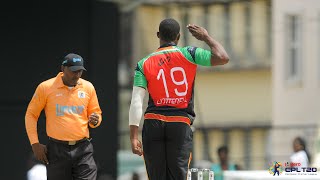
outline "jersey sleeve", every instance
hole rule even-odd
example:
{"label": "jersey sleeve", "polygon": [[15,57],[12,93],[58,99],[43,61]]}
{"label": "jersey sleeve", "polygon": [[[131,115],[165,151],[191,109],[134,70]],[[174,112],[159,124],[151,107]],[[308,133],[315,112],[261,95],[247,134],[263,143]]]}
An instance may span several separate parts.
{"label": "jersey sleeve", "polygon": [[187,46],[180,49],[182,53],[189,61],[198,65],[205,66],[211,66],[211,51],[206,50],[201,48],[191,46]]}
{"label": "jersey sleeve", "polygon": [[135,73],[134,78],[133,86],[141,87],[145,89],[147,88],[147,81],[145,76],[143,72],[143,61],[139,61],[135,69]]}
{"label": "jersey sleeve", "polygon": [[25,117],[25,125],[30,144],[33,144],[39,142],[38,137],[37,128],[37,124],[39,116],[41,112],[45,106],[46,102],[46,100],[44,92],[44,88],[42,84],[40,84],[37,88],[28,106]]}
{"label": "jersey sleeve", "polygon": [[195,51],[195,63],[199,65],[206,66],[211,66],[211,51],[206,50],[201,48],[197,48]]}

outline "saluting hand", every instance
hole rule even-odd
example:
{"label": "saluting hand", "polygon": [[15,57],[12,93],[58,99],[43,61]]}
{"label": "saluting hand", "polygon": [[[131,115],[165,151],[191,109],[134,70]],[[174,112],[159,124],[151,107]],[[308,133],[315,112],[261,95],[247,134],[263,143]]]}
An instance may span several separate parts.
{"label": "saluting hand", "polygon": [[139,155],[140,157],[143,153],[142,146],[141,142],[137,139],[131,139],[131,143],[132,151],[133,153]]}
{"label": "saluting hand", "polygon": [[45,145],[38,143],[34,143],[36,144],[32,144],[32,149],[35,156],[37,160],[38,160],[44,163],[45,164],[49,164],[49,162],[47,158],[47,149]]}
{"label": "saluting hand", "polygon": [[197,39],[203,41],[208,37],[209,37],[207,30],[205,28],[192,24],[188,24],[187,27],[189,31],[192,35],[193,36]]}
{"label": "saluting hand", "polygon": [[92,113],[89,117],[89,124],[94,125],[92,126],[96,126],[97,125],[99,121],[99,117],[96,113]]}

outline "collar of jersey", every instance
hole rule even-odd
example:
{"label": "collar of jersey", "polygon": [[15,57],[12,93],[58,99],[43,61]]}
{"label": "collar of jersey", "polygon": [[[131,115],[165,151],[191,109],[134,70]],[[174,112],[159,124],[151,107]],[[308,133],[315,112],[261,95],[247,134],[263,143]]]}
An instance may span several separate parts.
{"label": "collar of jersey", "polygon": [[[63,72],[59,72],[57,76],[56,75],[55,85],[59,88],[65,87],[65,85],[64,85],[62,80]],[[82,86],[81,77],[78,81],[78,83],[76,87],[79,85],[80,86]]]}
{"label": "collar of jersey", "polygon": [[176,46],[176,44],[172,42],[168,42],[170,43],[166,43],[160,46],[158,49],[171,46]]}

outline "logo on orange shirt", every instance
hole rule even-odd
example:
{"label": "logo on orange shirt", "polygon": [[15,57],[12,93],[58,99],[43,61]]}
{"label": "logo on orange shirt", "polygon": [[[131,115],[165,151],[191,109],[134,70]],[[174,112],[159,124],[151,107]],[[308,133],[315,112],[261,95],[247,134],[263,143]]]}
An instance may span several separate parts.
{"label": "logo on orange shirt", "polygon": [[81,98],[85,98],[85,92],[81,91],[78,91],[78,97]]}

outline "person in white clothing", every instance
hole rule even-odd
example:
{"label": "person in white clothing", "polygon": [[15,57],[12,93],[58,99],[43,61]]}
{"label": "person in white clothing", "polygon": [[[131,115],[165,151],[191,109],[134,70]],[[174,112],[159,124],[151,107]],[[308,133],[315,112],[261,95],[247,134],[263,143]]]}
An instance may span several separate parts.
{"label": "person in white clothing", "polygon": [[46,171],[46,166],[42,164],[37,164],[33,166],[27,173],[27,180],[47,180]]}
{"label": "person in white clothing", "polygon": [[46,166],[36,159],[33,153],[34,152],[30,152],[30,154],[27,161],[27,172],[26,174],[27,180],[47,180],[46,170]]}
{"label": "person in white clothing", "polygon": [[293,165],[295,165],[292,167],[300,168],[304,167],[308,167],[309,166],[310,158],[308,151],[306,149],[306,144],[304,140],[300,137],[296,137],[293,142],[293,147],[294,153],[291,155],[290,160]]}

